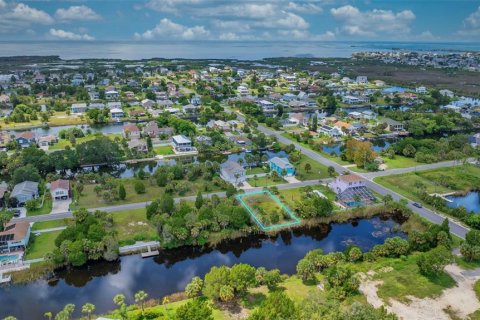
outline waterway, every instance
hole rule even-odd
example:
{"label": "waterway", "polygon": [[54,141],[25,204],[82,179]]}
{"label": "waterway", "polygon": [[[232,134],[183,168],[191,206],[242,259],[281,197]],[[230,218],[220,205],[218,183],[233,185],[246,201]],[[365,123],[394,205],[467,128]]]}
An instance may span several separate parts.
{"label": "waterway", "polygon": [[480,191],[475,191],[477,192],[471,192],[465,195],[461,196],[447,196],[448,199],[453,201],[448,203],[448,206],[454,208],[462,206],[469,212],[480,213]]}
{"label": "waterway", "polygon": [[257,235],[225,242],[214,248],[203,249],[196,247],[188,247],[167,251],[154,258],[141,259],[138,255],[121,257],[119,261],[111,263],[103,262],[92,263],[83,268],[67,269],[56,271],[52,281],[40,280],[24,285],[13,285],[0,288],[0,319],[10,314],[20,319],[43,319],[44,311],[58,312],[66,303],[73,303],[77,306],[76,311],[77,317],[83,303],[90,302],[96,304],[96,313],[103,313],[115,308],[112,299],[118,292],[126,295],[128,303],[133,303],[133,294],[140,290],[145,290],[151,298],[159,298],[172,293],[182,291],[187,283],[195,276],[203,277],[212,266],[226,265],[230,266],[237,263],[247,263],[257,267],[263,266],[268,269],[277,268],[283,273],[290,274],[295,273],[296,263],[309,251],[320,247],[325,252],[341,251],[351,244],[355,244],[367,251],[377,244],[383,243],[386,238],[394,236],[406,237],[399,229],[399,223],[390,218],[375,217],[346,223],[341,223],[284,231],[273,237]]}

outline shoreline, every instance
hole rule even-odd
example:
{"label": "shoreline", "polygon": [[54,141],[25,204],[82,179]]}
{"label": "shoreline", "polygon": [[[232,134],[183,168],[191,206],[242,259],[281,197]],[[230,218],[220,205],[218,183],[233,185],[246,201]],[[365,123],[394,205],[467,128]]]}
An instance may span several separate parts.
{"label": "shoreline", "polygon": [[[403,225],[407,221],[413,216],[408,212],[398,208],[385,206],[363,207],[350,210],[346,210],[340,211],[328,217],[315,218],[307,220],[302,220],[301,224],[291,227],[277,230],[270,232],[265,232],[255,229],[245,232],[238,230],[227,236],[211,240],[203,246],[195,245],[185,245],[169,248],[164,248],[161,244],[158,248],[160,252],[168,252],[176,250],[195,250],[199,249],[200,252],[216,249],[220,245],[226,244],[230,241],[238,241],[244,238],[253,237],[266,239],[275,237],[281,232],[287,230],[293,231],[304,228],[310,228],[323,225],[327,227],[331,224],[336,223],[340,224],[351,222],[362,219],[370,219],[375,217],[386,218],[391,218]],[[68,268],[73,268],[70,266],[56,266],[47,261],[45,261],[31,265],[30,269],[17,272],[7,273],[12,276],[10,285],[22,285],[31,283],[43,279],[48,282],[55,280],[54,273]],[[119,258],[125,256],[138,255],[142,251],[133,252],[133,251],[119,256]],[[410,231],[405,228],[401,228],[403,232],[407,233]]]}

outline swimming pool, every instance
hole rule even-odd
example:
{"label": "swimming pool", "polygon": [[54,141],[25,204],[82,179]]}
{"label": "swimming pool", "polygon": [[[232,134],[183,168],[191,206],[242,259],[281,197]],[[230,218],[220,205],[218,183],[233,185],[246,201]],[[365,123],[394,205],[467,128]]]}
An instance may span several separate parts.
{"label": "swimming pool", "polygon": [[18,260],[19,256],[17,255],[2,255],[4,256],[0,256],[0,265],[5,264],[5,263]]}

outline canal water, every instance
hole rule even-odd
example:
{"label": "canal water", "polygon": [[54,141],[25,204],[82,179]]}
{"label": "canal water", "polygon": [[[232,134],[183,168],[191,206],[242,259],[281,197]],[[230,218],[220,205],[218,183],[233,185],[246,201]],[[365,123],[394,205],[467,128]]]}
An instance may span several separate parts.
{"label": "canal water", "polygon": [[47,311],[58,312],[68,302],[76,305],[76,316],[80,315],[79,311],[84,303],[89,302],[96,304],[96,313],[103,313],[115,308],[112,299],[118,292],[126,295],[128,303],[133,303],[133,294],[140,290],[145,290],[151,298],[159,298],[172,293],[182,291],[187,283],[195,276],[203,277],[212,266],[226,265],[230,266],[237,263],[247,263],[257,267],[263,266],[268,269],[277,268],[283,273],[291,274],[295,273],[296,263],[310,250],[321,248],[324,252],[343,251],[349,244],[355,244],[367,251],[377,244],[383,243],[385,239],[394,236],[406,237],[399,229],[399,223],[389,218],[376,217],[347,223],[324,225],[290,231],[284,231],[274,237],[258,235],[225,242],[215,248],[203,249],[196,247],[187,247],[166,251],[154,258],[141,259],[138,255],[121,257],[118,262],[111,263],[103,262],[92,263],[85,267],[59,271],[55,273],[53,281],[40,280],[26,285],[13,285],[0,288],[0,319],[10,314],[20,319],[44,319],[43,314]]}
{"label": "canal water", "polygon": [[471,192],[463,196],[447,196],[448,199],[453,201],[451,202],[447,202],[448,206],[454,208],[462,206],[469,212],[480,213],[480,191],[475,191],[477,192]]}
{"label": "canal water", "polygon": [[[372,150],[376,152],[378,154],[385,150],[395,142],[391,140],[381,139],[376,139],[369,142],[373,143],[372,144]],[[335,154],[336,156],[340,156],[343,143],[336,143],[334,144],[330,144],[322,146],[322,151],[328,154]]]}

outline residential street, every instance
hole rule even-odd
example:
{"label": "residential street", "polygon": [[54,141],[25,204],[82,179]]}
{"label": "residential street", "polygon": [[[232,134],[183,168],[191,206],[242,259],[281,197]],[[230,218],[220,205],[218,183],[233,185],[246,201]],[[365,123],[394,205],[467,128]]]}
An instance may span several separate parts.
{"label": "residential street", "polygon": [[[445,217],[427,208],[418,208],[412,205],[413,202],[399,194],[390,190],[371,180],[375,177],[380,176],[409,172],[416,170],[422,170],[455,165],[456,163],[452,161],[424,165],[411,168],[398,169],[388,170],[383,172],[365,173],[358,173],[346,168],[341,165],[322,156],[316,152],[304,147],[298,143],[284,137],[278,132],[260,125],[258,125],[257,129],[266,134],[273,135],[283,144],[294,144],[297,150],[299,150],[305,155],[325,166],[330,166],[334,167],[337,173],[342,174],[346,172],[359,175],[365,178],[367,187],[383,196],[389,193],[395,201],[404,198],[409,200],[408,207],[414,212],[431,222],[439,224],[443,222]],[[469,229],[458,222],[454,221],[450,218],[448,218],[451,233],[461,238],[464,238]],[[245,118],[241,115],[237,113],[238,117],[241,121],[245,121]]]}

